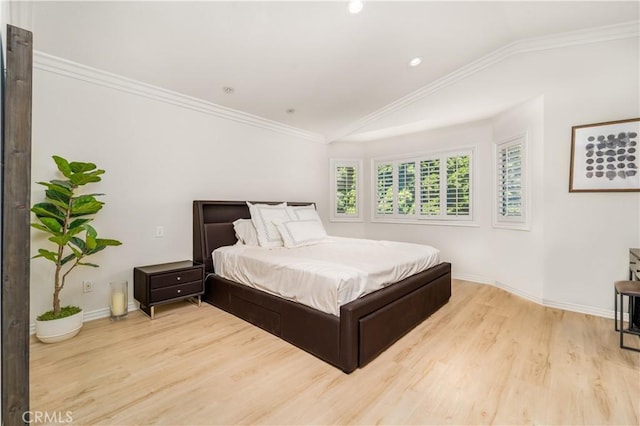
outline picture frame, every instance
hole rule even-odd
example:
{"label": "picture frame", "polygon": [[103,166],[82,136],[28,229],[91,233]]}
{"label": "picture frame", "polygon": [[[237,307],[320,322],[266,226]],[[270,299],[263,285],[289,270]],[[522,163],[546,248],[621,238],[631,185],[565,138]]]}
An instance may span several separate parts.
{"label": "picture frame", "polygon": [[572,128],[571,158],[569,192],[640,192],[640,139],[638,135],[640,131],[640,118],[630,119],[574,126]]}

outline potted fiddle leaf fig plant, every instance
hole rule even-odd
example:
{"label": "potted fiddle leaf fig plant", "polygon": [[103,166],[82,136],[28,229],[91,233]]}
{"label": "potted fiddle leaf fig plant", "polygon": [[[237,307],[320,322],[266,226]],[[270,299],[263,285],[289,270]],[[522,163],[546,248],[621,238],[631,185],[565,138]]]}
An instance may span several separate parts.
{"label": "potted fiddle leaf fig plant", "polygon": [[122,244],[119,240],[99,238],[96,229],[89,224],[105,203],[95,198],[105,194],[81,194],[79,189],[90,183],[100,182],[105,171],[97,168],[96,164],[81,162],[70,162],[59,156],[52,156],[59,171],[65,179],[54,179],[47,182],[36,182],[45,187],[45,201],[32,205],[31,212],[35,214],[36,222],[30,223],[32,227],[49,235],[48,239],[53,245],[53,249],[39,247],[38,254],[32,258],[44,258],[54,264],[52,310],[37,317],[36,324],[36,337],[47,344],[68,339],[78,334],[83,322],[83,313],[81,308],[76,306],[67,306],[61,307],[60,296],[70,272],[79,266],[99,267],[99,265],[85,261],[87,257],[99,252],[109,246],[117,246]]}

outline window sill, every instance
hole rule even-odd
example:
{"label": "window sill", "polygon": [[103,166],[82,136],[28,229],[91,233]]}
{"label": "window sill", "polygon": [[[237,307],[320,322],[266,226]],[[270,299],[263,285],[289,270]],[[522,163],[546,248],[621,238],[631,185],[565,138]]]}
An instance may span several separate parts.
{"label": "window sill", "polygon": [[499,229],[503,229],[521,231],[531,231],[531,227],[527,224],[519,223],[493,223],[493,228]]}
{"label": "window sill", "polygon": [[471,221],[463,221],[441,220],[437,221],[431,220],[400,219],[382,219],[376,218],[371,220],[372,223],[399,224],[422,225],[448,226],[467,227],[473,227],[478,228],[481,226],[475,222]]}
{"label": "window sill", "polygon": [[330,222],[334,222],[353,223],[361,223],[365,221],[361,218],[330,218]]}

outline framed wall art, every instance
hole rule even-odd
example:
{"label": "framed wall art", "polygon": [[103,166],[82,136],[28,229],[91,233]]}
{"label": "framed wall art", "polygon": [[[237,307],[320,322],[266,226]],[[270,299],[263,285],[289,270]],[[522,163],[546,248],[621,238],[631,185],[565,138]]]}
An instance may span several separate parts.
{"label": "framed wall art", "polygon": [[572,139],[569,192],[597,192],[614,191],[623,192],[640,191],[639,158],[638,134],[640,129],[640,118],[582,125],[572,127]]}

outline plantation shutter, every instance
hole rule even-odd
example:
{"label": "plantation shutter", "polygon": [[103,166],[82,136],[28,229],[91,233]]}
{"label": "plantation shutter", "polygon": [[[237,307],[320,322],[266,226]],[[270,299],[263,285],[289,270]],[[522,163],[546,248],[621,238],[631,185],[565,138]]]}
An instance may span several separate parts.
{"label": "plantation shutter", "polygon": [[377,189],[376,190],[376,213],[380,215],[391,215],[394,211],[393,182],[393,165],[390,163],[386,163],[377,165],[376,172]]}
{"label": "plantation shutter", "polygon": [[523,171],[525,153],[524,138],[520,137],[501,144],[496,146],[496,183],[497,187],[496,196],[496,222],[514,222],[525,223],[525,193],[524,170]]}
{"label": "plantation shutter", "polygon": [[358,222],[362,221],[362,196],[361,192],[362,188],[362,160],[358,159],[330,159],[330,187],[331,195],[329,199],[330,203],[330,220],[338,222]]}
{"label": "plantation shutter", "polygon": [[415,162],[398,163],[398,213],[402,215],[410,215],[415,213]]}
{"label": "plantation shutter", "polygon": [[469,216],[470,214],[470,156],[468,155],[459,155],[446,158],[446,216]]}
{"label": "plantation shutter", "polygon": [[336,168],[336,214],[357,214],[356,184],[357,180],[357,171],[355,166],[345,165],[338,165]]}
{"label": "plantation shutter", "polygon": [[420,214],[424,216],[440,216],[440,159],[431,159],[429,160],[424,160],[420,162]]}
{"label": "plantation shutter", "polygon": [[504,217],[520,217],[522,214],[522,186],[521,182],[522,172],[522,151],[520,145],[514,145],[499,150],[498,167],[498,178],[499,182],[498,209],[499,214]]}

